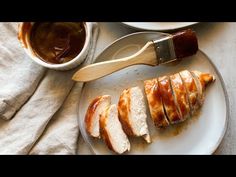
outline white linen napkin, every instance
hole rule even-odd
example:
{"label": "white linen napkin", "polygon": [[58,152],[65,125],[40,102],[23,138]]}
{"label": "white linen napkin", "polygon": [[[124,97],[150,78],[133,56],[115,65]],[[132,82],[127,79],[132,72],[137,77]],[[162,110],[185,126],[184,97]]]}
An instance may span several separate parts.
{"label": "white linen napkin", "polygon": [[[77,83],[73,90],[72,87],[75,85],[71,78],[74,73],[78,68],[73,70],[65,72],[48,70],[45,76],[40,83],[34,93],[15,115],[13,119],[9,121],[0,120],[0,154],[74,154],[76,150],[78,135],[77,111],[78,99],[82,85]],[[90,51],[83,65],[93,62],[93,55],[98,31],[96,23],[93,23],[93,43]],[[68,95],[71,90],[70,96]],[[18,53],[18,50],[14,51]]]}
{"label": "white linen napkin", "polygon": [[77,111],[79,96],[80,91],[82,84],[75,84],[71,92],[62,106],[58,112],[54,115],[52,119],[47,126],[46,130],[45,131],[31,151],[30,154],[76,154],[77,143],[79,132],[78,120]]}
{"label": "white linen napkin", "polygon": [[24,52],[17,38],[17,31],[18,23],[1,23],[0,28],[0,86],[1,84],[0,91],[0,118],[8,120],[12,118],[12,117],[16,112],[27,100],[31,96],[35,90],[46,69],[34,63]]}

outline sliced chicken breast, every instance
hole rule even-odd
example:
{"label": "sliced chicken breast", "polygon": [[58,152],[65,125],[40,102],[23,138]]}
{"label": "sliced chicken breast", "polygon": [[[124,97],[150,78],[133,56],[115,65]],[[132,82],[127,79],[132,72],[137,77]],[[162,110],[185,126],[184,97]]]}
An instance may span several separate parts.
{"label": "sliced chicken breast", "polygon": [[110,106],[111,102],[111,96],[109,95],[105,95],[97,97],[96,97],[90,104],[86,113],[85,120],[86,131],[93,137],[99,138],[100,137],[99,128],[99,122],[100,114]]}
{"label": "sliced chicken breast", "polygon": [[148,106],[150,111],[151,117],[156,127],[161,128],[167,127],[169,124],[169,122],[165,114],[165,112],[162,100],[161,94],[159,90],[158,81],[157,79],[150,79],[152,80],[148,80],[144,81],[144,86],[147,99],[148,103]]}
{"label": "sliced chicken breast", "polygon": [[149,109],[154,123],[157,127],[163,127],[183,121],[194,114],[200,107],[203,103],[204,99],[203,91],[204,92],[208,84],[215,80],[214,76],[210,74],[197,71],[192,71],[184,70],[180,72],[169,76],[165,76],[154,79],[144,81],[145,92],[147,97]]}
{"label": "sliced chicken breast", "polygon": [[141,136],[150,144],[151,140],[149,133],[147,122],[147,118],[145,102],[144,97],[142,91],[139,87],[133,87],[123,91],[120,97],[118,104],[118,109],[119,119],[122,124],[123,128],[123,129],[127,135],[132,136],[137,136],[137,137]]}
{"label": "sliced chicken breast", "polygon": [[115,104],[109,107],[104,111],[103,112],[100,117],[100,132],[103,139],[107,145],[109,149],[119,154],[121,154],[125,152],[130,150],[130,143],[127,137],[122,128],[122,126],[118,118],[118,114],[117,107]]}

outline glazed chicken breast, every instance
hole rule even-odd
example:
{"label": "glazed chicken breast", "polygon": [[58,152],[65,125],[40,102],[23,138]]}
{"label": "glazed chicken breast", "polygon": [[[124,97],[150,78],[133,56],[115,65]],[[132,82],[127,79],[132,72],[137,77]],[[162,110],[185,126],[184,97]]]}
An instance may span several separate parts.
{"label": "glazed chicken breast", "polygon": [[144,81],[144,84],[146,95],[148,102],[148,106],[153,120],[155,125],[159,128],[168,126],[170,124],[175,124],[181,122],[194,115],[199,109],[202,105],[204,101],[204,92],[206,88],[209,84],[215,80],[214,76],[208,73],[203,73],[199,71],[193,71],[183,70],[178,73],[168,76],[164,76]]}

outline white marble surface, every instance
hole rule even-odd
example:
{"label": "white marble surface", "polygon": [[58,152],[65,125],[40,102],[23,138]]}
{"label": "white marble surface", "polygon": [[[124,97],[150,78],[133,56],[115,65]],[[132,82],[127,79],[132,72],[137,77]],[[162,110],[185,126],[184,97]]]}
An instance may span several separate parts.
{"label": "white marble surface", "polygon": [[[212,60],[220,72],[224,80],[229,98],[230,111],[228,128],[225,135],[223,140],[219,147],[214,154],[236,154],[236,120],[234,114],[236,114],[236,50],[236,23],[200,23],[191,27],[196,31],[198,38],[199,44],[199,48],[207,54]],[[96,56],[108,45],[115,40],[127,34],[138,31],[125,26],[120,23],[99,23],[100,27],[100,32],[96,51],[94,56]],[[88,147],[84,142],[81,136],[80,136],[78,144],[78,154],[90,154]]]}

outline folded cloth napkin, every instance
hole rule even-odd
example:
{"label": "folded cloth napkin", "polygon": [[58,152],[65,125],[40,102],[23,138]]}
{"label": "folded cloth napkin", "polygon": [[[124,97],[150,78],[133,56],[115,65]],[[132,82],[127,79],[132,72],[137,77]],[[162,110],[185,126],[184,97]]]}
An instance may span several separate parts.
{"label": "folded cloth napkin", "polygon": [[35,90],[46,69],[36,64],[28,58],[25,54],[17,38],[17,31],[18,23],[1,23],[0,28],[0,72],[1,70],[0,77],[0,118],[9,120],[16,112],[27,100],[31,96]]}
{"label": "folded cloth napkin", "polygon": [[79,95],[82,84],[75,84],[71,92],[64,103],[63,104],[59,111],[54,115],[52,119],[47,126],[47,127],[43,134],[33,148],[31,149],[30,154],[75,154],[77,145],[76,145],[79,133],[77,111],[76,112],[78,105]]}
{"label": "folded cloth napkin", "polygon": [[[0,154],[74,154],[76,151],[77,141],[79,132],[77,118],[77,110],[79,95],[82,87],[81,83],[74,83],[71,78],[76,69],[68,71],[60,71],[48,70],[40,83],[34,87],[37,87],[33,95],[28,97],[28,101],[24,105],[23,100],[18,108],[22,107],[14,116],[12,120],[8,121],[0,120]],[[93,38],[90,51],[86,58],[84,63],[80,67],[93,62],[93,55],[98,33],[98,28],[96,23],[93,23]],[[40,68],[42,73],[38,72],[34,75],[40,74],[43,75],[44,69]],[[31,82],[36,82],[38,78],[34,78]],[[18,95],[28,90],[22,89],[23,91],[18,93]],[[23,64],[18,67],[25,68]],[[16,45],[8,46],[14,48]],[[16,48],[14,52],[19,52]],[[12,73],[14,73],[14,69],[12,69]],[[13,84],[12,88],[15,88]],[[75,85],[75,88],[71,88]],[[16,72],[15,74],[20,74]]]}

